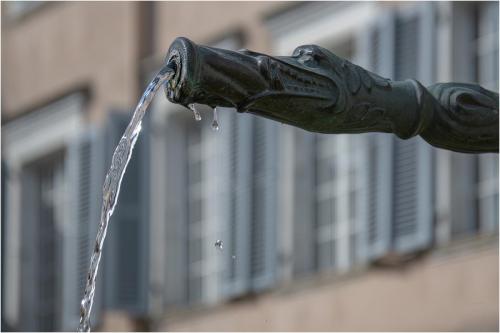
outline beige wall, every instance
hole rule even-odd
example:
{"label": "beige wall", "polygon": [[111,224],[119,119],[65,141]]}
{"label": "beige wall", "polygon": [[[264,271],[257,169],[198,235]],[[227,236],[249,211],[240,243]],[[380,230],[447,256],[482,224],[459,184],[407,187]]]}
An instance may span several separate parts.
{"label": "beige wall", "polygon": [[157,35],[155,42],[157,53],[164,55],[167,51],[170,44],[176,37],[181,36],[189,38],[198,43],[209,43],[233,33],[242,32],[246,47],[264,52],[270,49],[269,37],[263,23],[265,16],[277,9],[291,5],[283,2],[226,2],[222,3],[218,2],[158,2],[156,13],[156,26],[155,30]]}
{"label": "beige wall", "polygon": [[90,89],[92,96],[89,107],[93,117],[110,107],[131,107],[137,99],[137,18],[136,4],[127,2],[114,3],[106,2],[47,3],[36,12],[32,13],[20,20],[10,23],[4,22],[2,32],[2,117],[8,118],[35,107],[74,89],[85,86]]}
{"label": "beige wall", "polygon": [[[100,120],[110,108],[133,108],[139,97],[141,61],[139,46],[141,42],[141,24],[149,24],[141,19],[140,2],[63,2],[47,4],[20,20],[10,21],[3,16],[2,41],[2,117],[4,121],[23,113],[28,112],[72,90],[87,86],[91,93],[89,112],[92,120]],[[209,43],[233,33],[242,32],[247,47],[263,51],[269,49],[268,38],[261,22],[266,13],[289,4],[284,3],[250,2],[227,3],[223,6],[216,2],[203,3],[193,2],[156,2],[153,9],[154,49],[153,58],[163,59],[171,42],[178,36],[185,36],[199,43]]]}
{"label": "beige wall", "polygon": [[356,276],[335,281],[314,282],[312,287],[304,287],[300,290],[278,291],[249,300],[239,302],[179,318],[173,316],[159,327],[159,330],[182,331],[345,331],[367,331],[486,330],[498,330],[498,296],[499,292],[498,279],[498,245],[497,240],[487,245],[468,247],[449,255],[437,252],[405,268],[391,269],[374,269]]}

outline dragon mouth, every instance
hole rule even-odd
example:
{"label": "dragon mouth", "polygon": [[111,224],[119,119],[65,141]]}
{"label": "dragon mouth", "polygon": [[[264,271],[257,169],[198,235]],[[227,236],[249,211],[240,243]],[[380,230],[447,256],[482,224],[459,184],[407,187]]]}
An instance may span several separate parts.
{"label": "dragon mouth", "polygon": [[272,57],[262,54],[245,50],[237,52],[197,45],[186,38],[177,38],[170,47],[167,58],[167,62],[174,62],[176,66],[176,75],[165,87],[167,98],[172,102],[184,105],[192,103],[198,103],[214,106],[236,107],[240,112],[247,111],[266,115],[267,111],[281,106],[289,112],[303,112],[304,106],[308,104],[327,109],[335,105],[338,95],[337,86],[333,80],[322,72],[322,68],[309,68],[297,61],[296,57]]}
{"label": "dragon mouth", "polygon": [[167,59],[166,64],[173,64],[175,69],[175,73],[174,77],[167,82],[165,86],[165,91],[166,97],[170,99],[175,100],[180,92],[179,86],[181,76],[180,74],[182,67],[182,63],[179,56],[178,52],[172,52]]}

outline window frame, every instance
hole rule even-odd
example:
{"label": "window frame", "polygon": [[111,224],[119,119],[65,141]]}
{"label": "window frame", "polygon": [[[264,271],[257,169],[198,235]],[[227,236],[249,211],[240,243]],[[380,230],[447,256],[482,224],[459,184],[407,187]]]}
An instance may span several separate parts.
{"label": "window frame", "polygon": [[[85,129],[83,117],[85,94],[78,92],[66,96],[44,107],[33,111],[2,126],[2,154],[5,165],[9,171],[6,180],[6,187],[9,194],[6,199],[6,216],[7,228],[5,265],[6,271],[5,280],[6,292],[4,317],[15,327],[21,324],[20,301],[21,247],[21,209],[20,204],[22,200],[21,183],[22,168],[27,164],[55,152],[63,150],[68,151],[74,141]],[[61,327],[69,327],[74,306],[74,294],[77,293],[76,283],[70,275],[63,275],[61,315]],[[65,222],[62,231],[62,263],[64,268],[67,262],[73,260],[75,264],[76,249],[72,245],[76,226]],[[64,191],[71,195],[66,200],[75,195],[76,188],[72,176],[74,171],[73,166],[70,162],[71,158],[67,153],[64,163]],[[62,213],[64,221],[72,221],[76,210],[72,205],[72,201],[68,201]]]}
{"label": "window frame", "polygon": [[[351,3],[332,11],[327,8],[336,4],[322,3],[313,3],[309,5],[310,10],[303,12],[304,8],[295,9],[304,13],[299,21],[294,19],[293,9],[291,15],[286,13],[270,20],[266,23],[269,28],[273,47],[272,53],[279,55],[289,55],[297,47],[304,44],[331,45],[342,44],[351,40],[354,49],[353,60],[363,66],[364,60],[361,54],[363,49],[362,35],[365,26],[370,25],[379,18],[380,10],[378,4],[363,2],[365,3]],[[294,239],[294,215],[295,200],[292,190],[295,186],[295,163],[290,162],[300,158],[294,149],[297,136],[301,135],[302,130],[287,126],[282,126],[279,130],[279,144],[281,172],[281,187],[279,191],[281,198],[278,227],[283,235],[278,246],[285,257],[293,257]],[[350,253],[352,234],[358,232],[363,232],[365,222],[358,223],[353,229],[349,227],[348,211],[340,215],[345,217],[338,220],[333,233],[330,238],[338,240],[335,246],[337,269],[341,271],[348,270],[353,263]],[[293,262],[287,260],[281,268],[281,279],[290,279],[293,274]],[[344,136],[338,135],[334,143],[339,149],[343,149],[343,142],[351,140]],[[340,177],[340,187],[333,189],[337,196],[341,194],[343,189],[347,186]],[[316,229],[311,234],[314,239],[301,241],[316,243],[320,232]],[[359,260],[363,262],[363,250],[359,248]],[[356,247],[361,246],[363,237],[358,237]],[[355,163],[362,163],[362,158],[355,157]],[[363,191],[359,191],[358,199],[361,203]],[[314,197],[315,202],[318,194],[314,184]],[[316,248],[314,261],[319,260]],[[279,25],[285,25],[288,29],[280,29]],[[364,208],[360,206],[360,214],[364,214]],[[311,218],[317,220],[316,214],[312,214]],[[308,148],[315,150],[314,145]],[[366,219],[360,215],[359,219]]]}

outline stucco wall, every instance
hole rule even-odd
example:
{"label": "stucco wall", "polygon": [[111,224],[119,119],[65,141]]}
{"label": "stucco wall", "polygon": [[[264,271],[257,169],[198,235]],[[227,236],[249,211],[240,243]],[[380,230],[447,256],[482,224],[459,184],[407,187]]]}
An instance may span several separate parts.
{"label": "stucco wall", "polygon": [[261,21],[267,13],[290,4],[275,2],[226,2],[223,6],[216,2],[157,2],[153,4],[151,23],[148,17],[141,17],[142,13],[139,9],[142,4],[134,2],[63,2],[46,4],[19,20],[4,19],[2,25],[2,118],[6,120],[34,109],[72,90],[84,87],[90,90],[89,113],[92,120],[100,120],[110,108],[133,108],[139,96],[140,72],[144,68],[140,58],[142,33],[146,31],[145,26],[151,24],[153,32],[153,54],[149,56],[160,60],[164,57],[171,42],[178,36],[185,36],[201,43],[209,43],[234,33],[241,33],[247,47],[265,51],[269,49],[268,37]]}
{"label": "stucco wall", "polygon": [[156,38],[155,42],[157,54],[164,54],[175,37],[182,36],[189,38],[199,43],[209,43],[233,33],[242,32],[246,47],[264,52],[270,49],[268,33],[263,23],[265,17],[276,10],[290,5],[289,3],[277,2],[158,2],[156,11],[155,24]]}
{"label": "stucco wall", "polygon": [[137,99],[137,19],[136,3],[128,2],[113,3],[108,2],[73,2],[69,3],[50,3],[18,21],[4,22],[2,30],[2,116],[8,118],[33,108],[70,90],[86,86],[92,94],[89,107],[93,117],[99,117],[96,113],[101,113],[109,107],[131,107]]}
{"label": "stucco wall", "polygon": [[237,302],[180,318],[174,316],[160,325],[159,330],[182,331],[366,331],[487,330],[498,330],[498,248],[496,242],[485,248],[465,249],[458,254],[449,255],[436,253],[404,268],[398,269],[373,269],[354,277],[328,282],[314,282],[315,286],[308,286],[295,290],[275,292],[254,299]]}

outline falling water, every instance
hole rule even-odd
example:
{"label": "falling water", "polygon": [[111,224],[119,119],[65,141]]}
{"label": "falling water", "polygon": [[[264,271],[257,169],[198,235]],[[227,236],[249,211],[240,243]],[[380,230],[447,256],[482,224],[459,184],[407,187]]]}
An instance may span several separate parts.
{"label": "falling water", "polygon": [[223,248],[223,244],[222,240],[217,240],[214,245],[218,250],[222,250]]}
{"label": "falling water", "polygon": [[217,108],[216,106],[213,110],[213,121],[211,126],[214,131],[218,131],[220,128],[220,124],[219,126],[218,119]]}
{"label": "falling water", "polygon": [[161,85],[165,82],[172,78],[176,72],[166,64],[150,83],[141,98],[135,110],[132,118],[113,154],[110,168],[105,178],[103,189],[103,201],[101,211],[100,223],[88,273],[84,297],[81,302],[80,307],[80,321],[78,329],[79,332],[90,332],[90,317],[95,290],[95,283],[105,237],[110,217],[113,213],[118,197],[123,176],[132,154],[133,149],[141,129],[142,120],[147,108]]}

